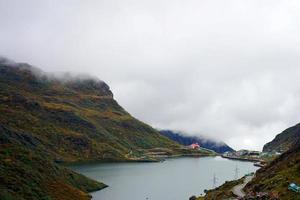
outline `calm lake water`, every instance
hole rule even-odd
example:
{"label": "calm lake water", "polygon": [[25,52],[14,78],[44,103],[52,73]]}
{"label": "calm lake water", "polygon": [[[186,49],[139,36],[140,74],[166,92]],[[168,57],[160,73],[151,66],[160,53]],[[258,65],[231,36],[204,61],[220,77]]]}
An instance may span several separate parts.
{"label": "calm lake water", "polygon": [[72,166],[72,169],[96,180],[101,181],[110,186],[109,187],[100,191],[92,193],[93,200],[146,200],[148,197],[148,200],[188,200],[189,197],[193,195],[200,195],[204,189],[211,189],[213,186],[213,181],[214,173],[217,180],[216,186],[220,185],[226,181],[234,179],[236,175],[236,168],[238,168],[238,176],[240,177],[247,173],[256,171],[258,168],[254,166],[252,162],[247,162],[230,160],[219,157],[204,157],[202,158],[185,158],[169,159],[164,162],[154,163],[109,163],[91,164]]}

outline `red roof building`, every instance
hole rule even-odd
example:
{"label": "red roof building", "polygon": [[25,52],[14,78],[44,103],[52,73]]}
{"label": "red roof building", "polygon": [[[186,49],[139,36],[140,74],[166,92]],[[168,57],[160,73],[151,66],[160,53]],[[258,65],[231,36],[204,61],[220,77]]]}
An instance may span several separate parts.
{"label": "red roof building", "polygon": [[190,148],[195,149],[199,149],[200,147],[201,146],[197,143],[194,143],[190,145]]}

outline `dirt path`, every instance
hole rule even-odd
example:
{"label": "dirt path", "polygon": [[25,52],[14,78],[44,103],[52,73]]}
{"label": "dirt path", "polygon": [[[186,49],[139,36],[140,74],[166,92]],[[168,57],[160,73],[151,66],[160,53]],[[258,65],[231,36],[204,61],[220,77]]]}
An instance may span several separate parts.
{"label": "dirt path", "polygon": [[233,187],[232,192],[239,197],[244,197],[245,195],[244,191],[243,190],[243,189],[247,183],[251,181],[253,177],[254,176],[246,176],[244,182],[242,184],[236,185],[237,186]]}

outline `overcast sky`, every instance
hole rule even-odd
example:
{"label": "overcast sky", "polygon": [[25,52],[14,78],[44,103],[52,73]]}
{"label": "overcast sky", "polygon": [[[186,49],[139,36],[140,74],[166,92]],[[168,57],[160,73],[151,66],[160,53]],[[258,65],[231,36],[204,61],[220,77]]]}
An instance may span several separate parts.
{"label": "overcast sky", "polygon": [[157,128],[179,130],[223,140],[236,149],[244,148],[261,149],[263,145],[284,129],[300,121],[300,0],[294,0],[41,0],[0,0],[0,55],[21,62],[27,62],[49,72],[68,71],[95,75],[109,84],[118,102],[133,115]]}

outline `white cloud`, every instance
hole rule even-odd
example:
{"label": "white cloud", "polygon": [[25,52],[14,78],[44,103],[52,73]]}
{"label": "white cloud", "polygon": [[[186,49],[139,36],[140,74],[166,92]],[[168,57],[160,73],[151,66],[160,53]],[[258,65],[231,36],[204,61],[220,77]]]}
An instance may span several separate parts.
{"label": "white cloud", "polygon": [[38,66],[47,71],[68,71],[90,73],[106,81],[112,88],[116,98],[128,111],[138,118],[145,121],[158,128],[167,128],[205,135],[223,140],[236,148],[249,148],[258,149],[285,128],[300,121],[300,82],[298,76],[300,72],[300,29],[298,25],[300,18],[300,3],[296,0],[287,1],[281,0],[203,0],[155,0],[151,1],[139,0],[92,0],[84,1],[74,0],[46,1],[30,0],[26,1],[10,0],[0,0],[0,54],[19,61],[24,61]]}

